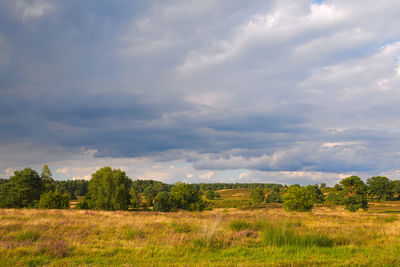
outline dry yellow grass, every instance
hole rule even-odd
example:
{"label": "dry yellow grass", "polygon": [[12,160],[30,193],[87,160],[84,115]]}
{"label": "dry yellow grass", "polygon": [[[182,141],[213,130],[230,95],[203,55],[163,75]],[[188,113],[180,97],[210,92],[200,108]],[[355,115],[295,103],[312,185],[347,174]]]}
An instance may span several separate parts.
{"label": "dry yellow grass", "polygon": [[[168,213],[115,211],[117,212],[65,210],[28,210],[6,209],[0,210],[0,265],[39,265],[43,264],[58,265],[120,265],[124,264],[149,265],[235,265],[240,264],[244,266],[289,264],[298,265],[342,265],[359,263],[366,265],[395,264],[400,263],[394,255],[400,249],[400,223],[397,219],[397,215],[382,213],[379,207],[386,209],[388,204],[377,205],[376,212],[361,212],[351,213],[340,207],[333,209],[325,207],[317,207],[311,212],[303,213],[286,211],[275,207],[252,210],[224,209],[202,212],[184,212]],[[292,228],[297,236],[319,235],[333,241],[327,247],[315,245],[308,247],[265,244],[264,229],[271,224]],[[232,228],[232,222],[244,222],[248,229],[239,231]]]}

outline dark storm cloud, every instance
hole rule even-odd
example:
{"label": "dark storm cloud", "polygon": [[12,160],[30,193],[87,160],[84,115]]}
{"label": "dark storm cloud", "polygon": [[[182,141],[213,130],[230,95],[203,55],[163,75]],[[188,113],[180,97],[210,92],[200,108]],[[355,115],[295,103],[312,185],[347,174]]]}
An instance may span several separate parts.
{"label": "dark storm cloud", "polygon": [[12,0],[0,2],[0,146],[17,147],[12,158],[16,161],[24,146],[55,146],[54,158],[64,159],[74,151],[93,150],[97,158],[149,157],[159,162],[179,160],[192,164],[196,170],[229,170],[244,169],[268,172],[291,171],[314,171],[335,173],[356,171],[373,173],[396,168],[400,150],[398,115],[400,72],[398,61],[400,44],[394,41],[400,33],[399,6],[391,1],[381,1],[378,5],[373,1],[273,1],[231,2],[221,1],[79,1]]}

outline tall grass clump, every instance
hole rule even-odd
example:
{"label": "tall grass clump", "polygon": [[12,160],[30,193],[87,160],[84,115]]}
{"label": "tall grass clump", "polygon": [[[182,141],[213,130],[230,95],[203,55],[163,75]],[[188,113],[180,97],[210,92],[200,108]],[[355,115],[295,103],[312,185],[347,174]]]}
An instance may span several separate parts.
{"label": "tall grass clump", "polygon": [[252,228],[250,227],[252,226],[248,223],[244,221],[240,220],[235,220],[237,221],[233,221],[229,224],[229,228],[234,231],[240,231],[244,230]]}
{"label": "tall grass clump", "polygon": [[264,243],[268,245],[279,246],[291,246],[310,247],[314,246],[319,247],[332,247],[334,244],[334,240],[323,234],[309,234],[301,235],[297,234],[291,226],[286,223],[280,224],[265,224],[263,234],[263,239]]}
{"label": "tall grass clump", "polygon": [[20,232],[16,234],[15,239],[17,241],[29,241],[34,242],[38,240],[40,236],[41,235],[37,232],[30,230],[27,230]]}

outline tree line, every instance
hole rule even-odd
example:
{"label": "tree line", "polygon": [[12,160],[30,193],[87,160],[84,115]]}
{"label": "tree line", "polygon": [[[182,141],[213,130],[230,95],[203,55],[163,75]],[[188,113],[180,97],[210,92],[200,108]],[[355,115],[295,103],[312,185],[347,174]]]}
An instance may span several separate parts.
{"label": "tree line", "polygon": [[[125,210],[132,209],[137,210],[174,211],[179,209],[192,210],[204,210],[209,204],[208,200],[218,199],[220,195],[217,191],[223,189],[231,189],[244,188],[251,189],[250,204],[257,204],[262,202],[273,203],[283,203],[284,207],[289,210],[306,211],[312,209],[315,204],[323,203],[327,205],[344,205],[348,210],[353,211],[360,209],[368,209],[368,199],[385,200],[397,200],[400,196],[400,181],[396,180],[392,181],[386,177],[378,176],[367,179],[365,184],[357,175],[345,178],[333,187],[327,187],[326,184],[308,186],[253,183],[212,183],[190,184],[180,182],[172,185],[152,180],[131,180],[123,171],[109,167],[104,167],[93,173],[90,181],[82,180],[54,181],[49,167],[44,165],[41,174],[30,168],[15,171],[13,176],[8,179],[0,179],[0,208],[69,208],[70,200],[76,200],[79,195],[81,200],[77,205],[77,209],[116,210]],[[204,193],[207,200],[201,198]]]}

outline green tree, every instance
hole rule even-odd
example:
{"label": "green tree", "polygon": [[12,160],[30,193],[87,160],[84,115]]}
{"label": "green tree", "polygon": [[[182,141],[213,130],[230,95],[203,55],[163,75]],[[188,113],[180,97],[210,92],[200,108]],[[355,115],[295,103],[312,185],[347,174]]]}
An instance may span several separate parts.
{"label": "green tree", "polygon": [[43,193],[40,198],[39,204],[39,208],[44,209],[68,209],[70,205],[70,195],[66,193],[62,194],[56,191],[57,192],[48,191],[50,192]]}
{"label": "green tree", "polygon": [[365,184],[359,177],[355,176],[351,176],[344,179],[339,183],[343,186],[344,194],[344,202],[346,207],[349,211],[354,212],[361,208],[367,211],[368,207],[368,204],[366,196],[368,187]]}
{"label": "green tree", "polygon": [[322,192],[318,186],[319,185],[308,185],[307,188],[309,190],[313,193],[314,197],[314,203],[323,203],[324,201],[324,196]]}
{"label": "green tree", "polygon": [[202,200],[200,196],[200,192],[193,185],[179,182],[172,186],[171,191],[171,202],[174,209],[197,210],[203,210],[206,206],[207,203]]}
{"label": "green tree", "polygon": [[284,207],[288,210],[293,211],[308,211],[312,209],[313,207],[315,198],[314,191],[306,187],[301,187],[294,185],[290,186],[289,186],[287,191],[283,198]]}
{"label": "green tree", "polygon": [[26,168],[24,169],[15,171],[13,176],[10,177],[7,183],[5,183],[1,186],[0,193],[0,207],[7,208],[13,208],[34,207],[38,202],[43,191],[43,182],[41,178],[38,173],[34,170],[30,168]]}
{"label": "green tree", "polygon": [[141,201],[142,200],[140,195],[139,194],[134,188],[135,187],[131,187],[129,194],[130,194],[130,204],[132,208],[136,209],[140,207]]}
{"label": "green tree", "polygon": [[369,190],[370,194],[375,195],[378,199],[383,200],[392,200],[393,198],[393,186],[394,184],[390,182],[390,180],[386,177],[379,176],[375,176],[368,179],[367,178],[367,183],[369,187]]}
{"label": "green tree", "polygon": [[394,196],[397,196],[397,199],[400,199],[400,180],[393,180],[390,182],[391,184],[392,191]]}
{"label": "green tree", "polygon": [[54,191],[55,189],[55,185],[54,180],[52,176],[51,170],[49,169],[48,165],[44,165],[42,169],[41,176],[43,184],[44,190],[44,192]]}
{"label": "green tree", "polygon": [[253,204],[257,204],[265,201],[265,195],[264,190],[259,187],[258,187],[251,190],[250,197],[250,203]]}
{"label": "green tree", "polygon": [[322,189],[326,188],[326,183],[321,183],[320,186],[321,190]]}
{"label": "green tree", "polygon": [[89,207],[93,209],[102,210],[128,210],[130,203],[130,196],[129,192],[131,187],[132,181],[127,177],[125,173],[119,169],[111,169],[111,167],[103,167],[103,168],[95,172],[89,182],[89,191],[90,199],[88,199]]}
{"label": "green tree", "polygon": [[273,187],[269,193],[268,194],[266,201],[268,203],[283,203],[282,198],[280,194],[280,188],[278,187]]}
{"label": "green tree", "polygon": [[215,191],[213,190],[207,190],[205,195],[206,199],[211,200],[215,199],[216,195],[215,197]]}
{"label": "green tree", "polygon": [[153,207],[154,211],[170,212],[173,207],[172,203],[171,202],[171,194],[168,192],[164,191],[159,193],[158,193],[154,201],[154,205]]}

